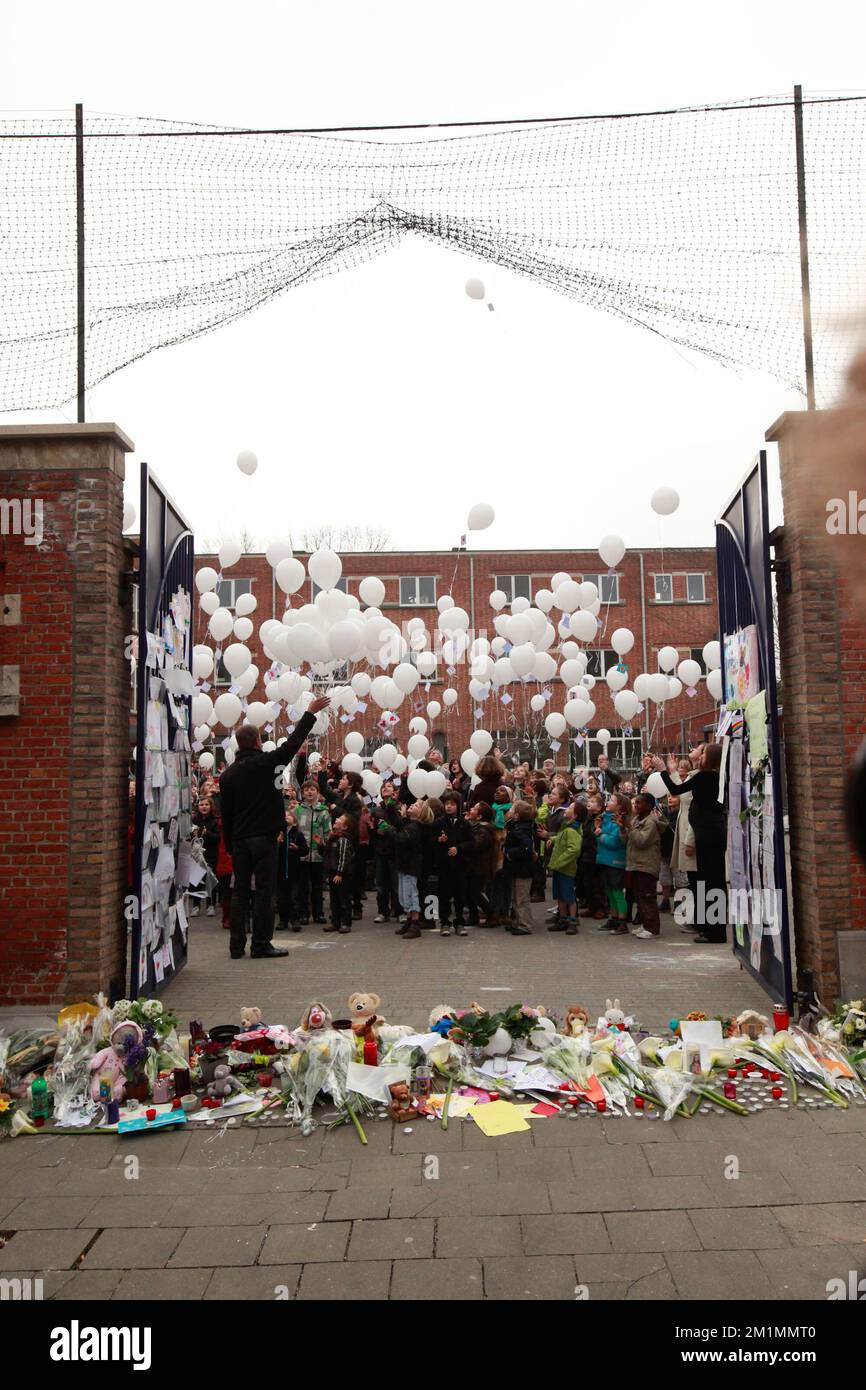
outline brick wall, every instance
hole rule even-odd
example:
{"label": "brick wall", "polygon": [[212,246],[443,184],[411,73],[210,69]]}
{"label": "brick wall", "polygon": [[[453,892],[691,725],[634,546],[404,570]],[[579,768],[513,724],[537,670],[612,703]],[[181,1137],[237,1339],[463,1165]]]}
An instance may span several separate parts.
{"label": "brick wall", "polygon": [[866,629],[826,548],[825,513],[815,514],[810,491],[802,489],[794,441],[795,416],[785,415],[767,433],[767,439],[778,443],[785,523],[775,554],[785,565],[778,583],[779,629],[784,705],[794,929],[798,969],[813,971],[820,998],[831,1005],[843,988],[839,954],[839,933],[857,933],[858,953],[866,959],[866,934],[862,935],[866,902],[866,871],[848,847],[843,808],[846,773],[866,730]]}
{"label": "brick wall", "polygon": [[0,1003],[55,1005],[88,997],[124,976],[126,931],[123,910],[126,864],[129,673],[123,650],[131,615],[117,600],[129,558],[121,535],[124,453],[133,447],[113,425],[0,428],[0,497],[8,502],[28,498],[42,501],[43,543],[26,545],[24,535],[12,533],[8,507],[0,543],[0,589],[5,596],[0,667],[19,671],[19,701],[0,705]]}
{"label": "brick wall", "polygon": [[[684,657],[718,635],[714,549],[671,549],[628,552],[618,567],[620,601],[610,605],[604,638],[600,635],[591,646],[609,646],[610,633],[617,627],[629,627],[635,635],[635,646],[626,658],[631,674],[658,669],[657,652],[662,645],[677,645]],[[351,593],[366,574],[378,575],[387,586],[383,610],[398,626],[419,615],[432,634],[438,618],[437,606],[408,607],[399,605],[399,576],[434,576],[437,598],[450,592],[456,604],[466,610],[477,635],[495,636],[489,598],[501,575],[530,575],[530,592],[549,586],[553,574],[561,569],[575,577],[598,575],[604,567],[596,551],[535,551],[458,553],[454,552],[347,554],[341,557]],[[271,567],[263,555],[246,555],[224,577],[250,580],[259,605],[253,617],[255,632],[247,643],[262,677],[269,664],[258,641],[258,625],[268,617],[281,617],[288,603],[279,588],[274,589]],[[424,704],[439,697],[449,682],[460,692],[458,704],[435,720],[429,732],[443,734],[452,757],[464,749],[475,726],[472,705],[466,690],[468,676],[464,666],[453,679],[444,672],[426,694],[423,681],[416,695]],[[666,718],[678,734],[681,720],[692,722],[695,712],[713,705],[702,689],[696,700],[683,695],[666,709]],[[621,724],[605,681],[598,681],[592,694],[598,710],[593,725],[616,731]],[[504,708],[492,694],[485,703],[485,728],[503,729],[523,698],[511,688],[515,703]],[[685,573],[702,573],[705,577],[705,602],[689,603],[683,598]],[[655,603],[654,573],[675,573],[674,603]],[[350,726],[370,735],[379,711],[372,706]],[[407,720],[414,712],[406,702],[398,712],[397,742],[405,742]],[[195,642],[214,646],[207,632],[207,616],[198,610]],[[549,709],[562,710],[566,689],[557,680]],[[309,581],[290,601],[295,608],[312,599]],[[197,568],[207,564],[220,570],[217,556],[197,556]],[[654,706],[642,717],[646,731],[655,717]],[[261,679],[252,698],[265,698]],[[337,739],[332,735],[329,751],[337,753]],[[607,604],[599,616],[604,621]]]}

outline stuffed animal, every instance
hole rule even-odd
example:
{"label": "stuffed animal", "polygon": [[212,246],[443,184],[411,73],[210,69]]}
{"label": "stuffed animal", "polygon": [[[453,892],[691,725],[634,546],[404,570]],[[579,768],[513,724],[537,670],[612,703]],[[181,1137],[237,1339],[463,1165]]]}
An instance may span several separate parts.
{"label": "stuffed animal", "polygon": [[391,1100],[388,1106],[388,1113],[391,1119],[398,1123],[404,1123],[418,1116],[418,1101],[412,1097],[408,1084],[403,1081],[389,1085]]}
{"label": "stuffed animal", "polygon": [[587,1010],[582,1006],[572,1006],[568,1009],[562,1031],[565,1037],[579,1037],[589,1025],[589,1016]]}
{"label": "stuffed animal", "polygon": [[763,1035],[771,1031],[768,1019],[754,1010],[749,1009],[740,1014],[735,1021],[739,1036],[747,1037],[752,1041],[756,1041]]}
{"label": "stuffed animal", "polygon": [[231,1073],[230,1068],[224,1064],[215,1066],[213,1079],[207,1088],[206,1094],[211,1099],[226,1099],[236,1092],[243,1091],[244,1087]]}
{"label": "stuffed animal", "polygon": [[357,992],[349,996],[348,1005],[350,1014],[352,1031],[357,1034],[366,1034],[370,1028],[375,1029],[385,1023],[385,1019],[376,1013],[381,1000],[377,994]]}
{"label": "stuffed animal", "polygon": [[262,1013],[260,1008],[256,1007],[245,1007],[240,1009],[241,1032],[248,1032],[262,1025]]}
{"label": "stuffed animal", "polygon": [[94,1101],[100,1101],[100,1082],[102,1075],[107,1073],[110,1078],[112,1099],[119,1102],[123,1099],[125,1083],[125,1074],[123,1061],[119,1052],[113,1045],[109,1045],[91,1058],[89,1065],[91,1077],[90,1094]]}
{"label": "stuffed animal", "polygon": [[445,1038],[458,1020],[456,1013],[450,1006],[436,1006],[431,1011],[428,1022],[429,1031],[438,1033]]}
{"label": "stuffed animal", "polygon": [[332,1024],[332,1014],[322,1002],[311,1002],[305,1011],[296,1032],[308,1038],[313,1033],[330,1028]]}

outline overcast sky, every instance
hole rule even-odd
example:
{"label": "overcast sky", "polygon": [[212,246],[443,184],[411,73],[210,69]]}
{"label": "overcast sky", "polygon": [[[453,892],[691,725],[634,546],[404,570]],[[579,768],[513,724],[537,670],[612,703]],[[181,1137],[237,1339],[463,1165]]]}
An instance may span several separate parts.
{"label": "overcast sky", "polygon": [[[489,500],[498,513],[494,527],[474,538],[479,547],[588,547],[615,530],[631,545],[710,543],[715,514],[761,444],[764,430],[783,410],[801,408],[801,398],[762,374],[731,371],[511,275],[411,238],[400,249],[361,268],[289,292],[231,326],[135,363],[90,393],[88,419],[117,421],[137,445],[127,473],[127,499],[138,501],[138,459],[147,458],[203,538],[234,534],[241,524],[263,540],[324,522],[383,526],[397,548],[440,548],[457,544],[470,504]],[[156,0],[133,9],[95,0],[76,6],[46,0],[4,5],[3,105],[11,111],[72,108],[240,126],[321,126],[603,113],[705,103],[788,92],[797,80],[811,93],[862,90],[866,19],[849,0],[827,0],[819,7],[796,0],[730,0],[724,8],[625,0],[614,7],[579,3],[332,0],[325,4]],[[683,505],[660,525],[649,507],[650,492],[662,483],[679,489]],[[462,290],[467,274],[481,274],[496,312],[470,302]],[[261,465],[252,480],[239,474],[234,461],[240,449],[254,449]],[[64,419],[52,412],[1,419]]]}

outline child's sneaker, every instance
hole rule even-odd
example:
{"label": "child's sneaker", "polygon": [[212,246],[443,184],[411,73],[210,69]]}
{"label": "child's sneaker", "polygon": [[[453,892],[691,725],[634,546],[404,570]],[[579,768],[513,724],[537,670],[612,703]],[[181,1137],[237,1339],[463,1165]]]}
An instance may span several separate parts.
{"label": "child's sneaker", "polygon": [[388,922],[389,918],[381,913],[377,913],[373,918],[374,923],[379,923]]}
{"label": "child's sneaker", "polygon": [[468,936],[467,925],[461,922],[455,925],[455,935],[463,937]]}
{"label": "child's sneaker", "polygon": [[446,937],[451,936],[451,927],[449,923],[441,923],[439,930],[441,936]]}

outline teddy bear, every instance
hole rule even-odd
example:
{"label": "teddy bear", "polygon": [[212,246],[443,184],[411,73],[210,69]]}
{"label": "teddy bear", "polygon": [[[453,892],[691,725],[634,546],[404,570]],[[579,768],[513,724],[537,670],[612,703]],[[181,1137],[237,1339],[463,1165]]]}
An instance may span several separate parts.
{"label": "teddy bear", "polygon": [[124,1098],[125,1074],[123,1061],[115,1046],[109,1045],[100,1051],[91,1058],[89,1065],[91,1077],[90,1093],[93,1100],[98,1102],[101,1098],[100,1093],[100,1084],[102,1075],[108,1073],[111,1084],[111,1099],[119,1102]]}
{"label": "teddy bear", "polygon": [[224,1064],[219,1064],[214,1069],[213,1079],[207,1088],[207,1097],[225,1100],[235,1092],[243,1091],[244,1087],[231,1073],[230,1068]]}
{"label": "teddy bear", "polygon": [[589,1022],[588,1011],[582,1006],[571,1006],[567,1012],[562,1031],[564,1036],[571,1037],[579,1037],[587,1027]]}
{"label": "teddy bear", "polygon": [[260,1008],[256,1007],[243,1007],[240,1011],[241,1033],[249,1032],[262,1025],[262,1012]]}
{"label": "teddy bear", "polygon": [[367,1035],[369,1030],[375,1030],[385,1023],[385,1018],[377,1014],[380,1001],[380,997],[374,993],[355,992],[349,997],[348,1002],[352,1031],[357,1034]]}
{"label": "teddy bear", "polygon": [[404,1082],[391,1083],[388,1088],[391,1098],[388,1108],[388,1113],[391,1119],[398,1123],[404,1123],[418,1116],[418,1102],[411,1094],[408,1084]]}

